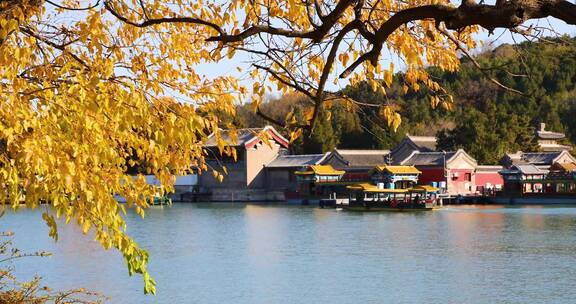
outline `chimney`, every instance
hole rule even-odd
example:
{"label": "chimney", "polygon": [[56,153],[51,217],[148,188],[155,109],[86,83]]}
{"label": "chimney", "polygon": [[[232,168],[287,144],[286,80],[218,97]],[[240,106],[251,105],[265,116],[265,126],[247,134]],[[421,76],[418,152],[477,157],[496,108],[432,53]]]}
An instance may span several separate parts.
{"label": "chimney", "polygon": [[545,131],[546,124],[544,123],[540,123],[540,131]]}

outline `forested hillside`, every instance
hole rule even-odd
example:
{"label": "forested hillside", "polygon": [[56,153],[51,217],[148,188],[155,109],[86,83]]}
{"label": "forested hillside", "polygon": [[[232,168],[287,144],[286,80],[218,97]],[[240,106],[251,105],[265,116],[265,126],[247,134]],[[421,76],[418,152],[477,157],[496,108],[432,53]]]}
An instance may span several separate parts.
{"label": "forested hillside", "polygon": [[[484,52],[476,57],[485,72],[473,65],[471,61],[463,57],[461,70],[453,74],[431,69],[429,73],[453,96],[454,106],[451,110],[441,106],[432,107],[429,92],[423,85],[419,91],[408,91],[404,93],[402,72],[394,75],[394,84],[385,95],[376,93],[364,83],[354,87],[348,87],[340,92],[362,103],[378,105],[394,105],[402,116],[402,124],[395,133],[379,114],[380,108],[371,106],[353,107],[341,102],[333,102],[330,108],[321,113],[319,122],[312,136],[302,136],[294,146],[296,152],[304,153],[325,152],[335,147],[344,148],[378,148],[389,149],[402,139],[406,133],[414,135],[437,135],[439,139],[439,148],[447,150],[463,148],[483,163],[495,163],[506,152],[536,150],[533,135],[535,127],[541,122],[545,122],[550,130],[566,133],[570,142],[576,142],[576,39],[565,37],[533,43],[526,42],[516,45],[502,45],[493,50]],[[294,120],[303,120],[307,101],[298,95],[289,95],[277,100],[270,101],[262,107],[262,112],[281,121],[285,121],[287,113],[294,109]],[[269,123],[257,116],[246,105],[237,107],[239,115],[233,121],[239,127],[260,126]],[[524,93],[519,94],[503,90],[489,80],[485,73],[507,86]]]}

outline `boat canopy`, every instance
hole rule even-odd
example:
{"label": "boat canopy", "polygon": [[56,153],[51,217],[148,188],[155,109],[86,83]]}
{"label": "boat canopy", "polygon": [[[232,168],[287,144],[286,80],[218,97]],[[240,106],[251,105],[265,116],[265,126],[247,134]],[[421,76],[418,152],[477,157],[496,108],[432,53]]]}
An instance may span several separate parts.
{"label": "boat canopy", "polygon": [[374,193],[408,193],[410,189],[389,189],[379,188],[376,186],[372,184],[366,183],[360,183],[362,184],[358,184],[347,186],[347,189],[353,190],[357,190],[365,192]]}
{"label": "boat canopy", "polygon": [[294,173],[297,175],[332,175],[330,176],[337,175],[343,175],[346,171],[336,170],[330,165],[310,165],[306,170],[302,171],[295,171]]}
{"label": "boat canopy", "polygon": [[348,186],[347,185],[347,189],[352,190],[356,190],[369,193],[398,193],[421,192],[427,192],[432,193],[437,192],[441,189],[427,185],[419,185],[412,188],[402,189],[389,189],[379,188],[375,185],[368,183],[359,183],[361,184],[356,184]]}
{"label": "boat canopy", "polygon": [[432,193],[437,192],[440,190],[439,188],[428,185],[417,185],[410,190],[413,192],[430,192]]}

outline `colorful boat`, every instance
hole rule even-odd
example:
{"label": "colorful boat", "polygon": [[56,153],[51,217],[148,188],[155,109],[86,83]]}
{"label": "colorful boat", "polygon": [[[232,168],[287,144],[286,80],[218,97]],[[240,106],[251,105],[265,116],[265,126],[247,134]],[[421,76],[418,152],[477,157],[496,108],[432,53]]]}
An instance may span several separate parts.
{"label": "colorful boat", "polygon": [[347,204],[342,204],[337,206],[347,211],[379,212],[383,211],[390,212],[402,212],[425,211],[430,211],[439,207],[436,195],[440,189],[426,185],[420,185],[409,188],[401,189],[392,189],[380,187],[367,183],[348,186],[349,192],[349,199]]}

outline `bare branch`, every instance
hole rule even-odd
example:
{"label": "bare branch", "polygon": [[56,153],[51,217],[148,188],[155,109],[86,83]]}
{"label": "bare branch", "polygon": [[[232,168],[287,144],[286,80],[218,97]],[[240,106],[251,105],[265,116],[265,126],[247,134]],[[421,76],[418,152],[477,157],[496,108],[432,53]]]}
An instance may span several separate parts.
{"label": "bare branch", "polygon": [[268,67],[265,67],[261,65],[255,64],[252,65],[257,68],[265,71],[269,73],[276,79],[280,82],[287,86],[291,87],[307,96],[308,97],[312,99],[314,99],[315,96],[314,96],[308,91],[302,88],[296,84],[291,83],[282,78],[277,72]]}
{"label": "bare branch", "polygon": [[104,1],[104,7],[115,17],[121,21],[130,25],[141,28],[160,24],[167,23],[185,23],[203,25],[210,27],[217,31],[221,35],[225,35],[224,32],[217,24],[197,18],[189,17],[169,17],[154,19],[149,19],[143,22],[139,23],[131,21],[126,18],[119,13],[110,6],[109,1]]}
{"label": "bare branch", "polygon": [[207,41],[218,41],[228,43],[241,41],[251,36],[262,33],[265,33],[287,37],[311,39],[315,42],[320,42],[329,32],[340,18],[346,9],[352,5],[356,0],[344,0],[339,2],[331,13],[321,18],[323,22],[320,26],[310,31],[296,31],[289,29],[283,29],[267,25],[254,25],[239,33],[240,34],[231,35],[222,33],[218,36],[208,38]]}

